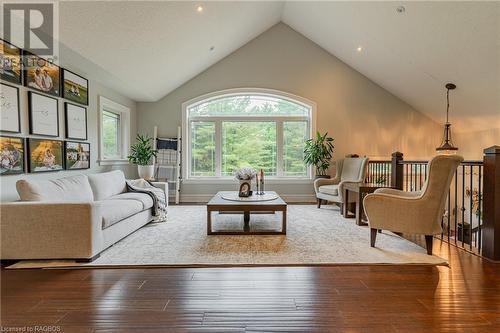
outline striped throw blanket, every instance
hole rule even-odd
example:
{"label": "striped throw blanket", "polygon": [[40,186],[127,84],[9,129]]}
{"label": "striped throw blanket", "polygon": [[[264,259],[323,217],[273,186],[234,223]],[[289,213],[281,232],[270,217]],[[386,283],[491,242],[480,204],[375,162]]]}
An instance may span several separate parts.
{"label": "striped throw blanket", "polygon": [[138,179],[136,180],[127,180],[127,191],[132,192],[143,193],[148,195],[152,198],[153,202],[153,222],[162,222],[166,221],[167,213],[167,194],[163,190],[152,185],[149,181],[142,179]]}

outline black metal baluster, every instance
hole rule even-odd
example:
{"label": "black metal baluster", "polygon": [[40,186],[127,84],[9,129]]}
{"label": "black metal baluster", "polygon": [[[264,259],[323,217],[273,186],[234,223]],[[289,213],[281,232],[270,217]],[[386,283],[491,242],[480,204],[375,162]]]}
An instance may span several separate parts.
{"label": "black metal baluster", "polygon": [[419,162],[418,167],[418,190],[422,189],[421,188],[421,165]]}
{"label": "black metal baluster", "polygon": [[482,229],[482,211],[481,207],[482,203],[482,178],[481,180],[482,172],[482,167],[481,165],[477,168],[479,169],[478,174],[478,246],[477,244],[479,254],[481,253],[481,249]]}
{"label": "black metal baluster", "polygon": [[473,214],[473,169],[473,165],[471,165],[469,166],[470,176],[470,200],[469,202],[470,210],[469,214],[470,218],[469,228],[470,236],[470,245],[469,247],[472,252],[472,234]]}
{"label": "black metal baluster", "polygon": [[390,163],[388,163],[386,164],[387,168],[387,184],[388,186],[392,185],[390,183],[391,179],[392,167]]}
{"label": "black metal baluster", "polygon": [[455,172],[455,179],[454,198],[454,225],[455,245],[457,245],[458,231],[457,226],[458,228],[458,173],[456,169]]}
{"label": "black metal baluster", "polygon": [[448,203],[447,220],[447,237],[448,243],[450,240],[450,231],[451,213],[451,189],[449,189],[448,194]]}
{"label": "black metal baluster", "polygon": [[417,190],[417,164],[414,164],[414,178],[413,182],[414,182],[413,186],[413,190]]}
{"label": "black metal baluster", "polygon": [[466,247],[464,245],[464,240],[465,220],[465,167],[466,166],[462,165],[462,209],[461,207],[462,213],[462,226],[461,230],[462,236],[462,247]]}
{"label": "black metal baluster", "polygon": [[406,189],[404,190],[408,191],[408,164],[406,164],[405,167],[406,170],[405,175],[405,179]]}

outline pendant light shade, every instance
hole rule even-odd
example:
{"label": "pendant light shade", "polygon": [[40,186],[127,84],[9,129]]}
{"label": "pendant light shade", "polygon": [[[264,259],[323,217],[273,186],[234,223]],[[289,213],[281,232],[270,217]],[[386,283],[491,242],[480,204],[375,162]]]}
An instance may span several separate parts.
{"label": "pendant light shade", "polygon": [[447,153],[451,154],[457,152],[458,148],[454,146],[452,139],[451,127],[451,123],[449,121],[449,91],[455,89],[456,85],[452,83],[447,83],[445,86],[447,90],[446,95],[447,102],[446,115],[446,121],[444,129],[443,139],[440,146],[436,148],[436,151],[443,153]]}

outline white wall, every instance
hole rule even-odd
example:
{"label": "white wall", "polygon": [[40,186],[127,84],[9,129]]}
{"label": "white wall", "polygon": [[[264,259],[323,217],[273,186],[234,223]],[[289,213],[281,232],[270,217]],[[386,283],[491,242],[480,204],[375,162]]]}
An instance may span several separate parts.
{"label": "white wall", "polygon": [[500,145],[500,128],[495,128],[487,130],[482,131],[460,132],[456,133],[452,133],[454,144],[459,148],[458,153],[463,156],[467,160],[482,160],[484,153],[484,149],[496,145]]}
{"label": "white wall", "polygon": [[[8,201],[17,200],[18,196],[15,187],[15,182],[19,179],[25,178],[32,179],[46,179],[57,178],[82,173],[95,173],[110,170],[115,167],[102,167],[97,164],[98,146],[97,126],[98,122],[98,95],[106,97],[131,109],[131,129],[130,133],[131,139],[130,143],[134,141],[137,130],[136,125],[137,121],[136,102],[125,97],[87,77],[89,79],[89,104],[87,108],[88,137],[91,148],[91,168],[87,170],[63,171],[34,174],[9,175],[0,177],[0,183],[1,201]],[[27,137],[29,136],[28,108],[28,90],[26,87],[16,86],[20,88],[20,100],[22,133],[18,135],[6,134],[4,135]],[[60,135],[59,140],[64,140],[65,131],[64,120],[64,99],[59,98],[59,131]],[[135,177],[135,168],[131,166],[122,166],[121,169],[130,177]],[[67,68],[85,77],[86,76],[75,69]]]}
{"label": "white wall", "polygon": [[[276,89],[298,95],[313,101],[317,104],[317,129],[323,132],[327,131],[335,140],[335,158],[341,157],[348,153],[356,153],[374,158],[388,158],[392,152],[398,150],[403,152],[406,158],[429,158],[440,141],[441,127],[436,123],[321,48],[283,23],[280,23],[186,83],[157,102],[151,103],[138,103],[138,130],[142,133],[152,134],[153,126],[159,125],[159,136],[176,136],[177,126],[181,125],[181,104],[189,99],[211,92],[230,88],[251,87]],[[187,201],[203,201],[217,190],[227,189],[228,185],[224,186],[184,184],[182,188],[182,200]],[[312,198],[312,184],[269,185],[290,199]]]}

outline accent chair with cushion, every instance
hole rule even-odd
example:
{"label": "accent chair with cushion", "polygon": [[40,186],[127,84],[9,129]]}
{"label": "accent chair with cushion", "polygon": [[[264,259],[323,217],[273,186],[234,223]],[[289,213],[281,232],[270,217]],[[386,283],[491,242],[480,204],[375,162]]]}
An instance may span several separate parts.
{"label": "accent chair with cushion", "polygon": [[332,179],[326,179],[322,178],[314,180],[314,187],[318,204],[318,208],[320,208],[323,201],[332,202],[342,204],[344,203],[343,192],[343,185],[348,182],[362,183],[365,178],[368,160],[366,157],[345,157],[347,158],[336,160],[336,176]]}
{"label": "accent chair with cushion", "polygon": [[420,191],[406,192],[399,190],[387,188],[378,189],[373,193],[366,196],[363,201],[365,212],[368,218],[371,231],[371,246],[374,247],[378,230],[388,230],[397,233],[418,234],[425,235],[427,251],[428,255],[432,255],[432,247],[433,235],[441,233],[442,229],[441,224],[449,188],[456,169],[463,160],[462,156],[452,155],[440,155],[433,158],[428,165],[428,177]]}
{"label": "accent chair with cushion", "polygon": [[[153,199],[145,193],[127,192],[125,176],[120,170],[103,173],[86,175],[82,174],[53,180],[42,180],[24,179],[17,181],[16,185],[21,201],[5,203],[1,203],[1,219],[0,223],[1,243],[0,258],[4,260],[37,259],[75,259],[83,261],[90,261],[98,257],[99,253],[152,220]],[[158,187],[162,187],[169,193],[165,183],[158,183]]]}

